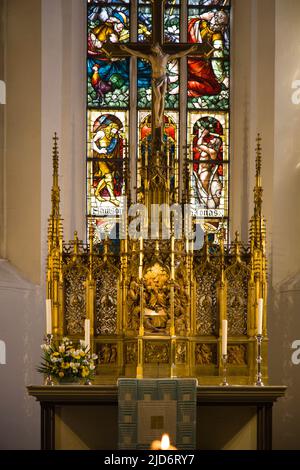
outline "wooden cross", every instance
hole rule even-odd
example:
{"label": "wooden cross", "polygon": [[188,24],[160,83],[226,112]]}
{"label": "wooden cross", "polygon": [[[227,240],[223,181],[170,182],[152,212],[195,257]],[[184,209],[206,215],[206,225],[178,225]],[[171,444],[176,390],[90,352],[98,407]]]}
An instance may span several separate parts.
{"label": "wooden cross", "polygon": [[101,48],[108,57],[124,57],[133,56],[149,60],[152,68],[152,145],[153,152],[160,151],[163,141],[164,113],[164,103],[167,86],[167,79],[166,74],[168,61],[174,59],[190,55],[195,55],[205,57],[209,57],[213,51],[213,47],[207,42],[192,45],[189,43],[164,43],[164,6],[165,0],[152,0],[152,16],[153,20],[152,31],[152,44],[146,43],[134,43],[118,44],[107,43]]}

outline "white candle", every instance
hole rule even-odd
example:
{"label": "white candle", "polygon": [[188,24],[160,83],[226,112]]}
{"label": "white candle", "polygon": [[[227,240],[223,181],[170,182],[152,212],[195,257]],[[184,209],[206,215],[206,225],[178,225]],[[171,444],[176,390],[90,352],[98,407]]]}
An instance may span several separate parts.
{"label": "white candle", "polygon": [[186,238],[186,253],[189,253],[189,240],[187,235]]}
{"label": "white candle", "polygon": [[222,320],[222,355],[227,355],[227,332],[228,322],[225,318],[225,320]]}
{"label": "white candle", "polygon": [[258,300],[258,316],[257,333],[258,335],[262,335],[262,331],[263,317],[263,300],[264,299],[260,298]]}
{"label": "white candle", "polygon": [[85,345],[89,350],[90,348],[90,321],[89,319],[85,319]]}
{"label": "white candle", "polygon": [[52,312],[51,303],[51,299],[46,299],[46,333],[47,335],[52,334]]}

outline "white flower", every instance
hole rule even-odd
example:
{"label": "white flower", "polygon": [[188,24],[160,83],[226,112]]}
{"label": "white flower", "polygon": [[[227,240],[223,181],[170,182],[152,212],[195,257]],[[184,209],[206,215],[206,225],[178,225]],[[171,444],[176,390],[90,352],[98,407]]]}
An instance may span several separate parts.
{"label": "white flower", "polygon": [[49,351],[50,349],[50,345],[44,344],[42,344],[41,347],[41,349],[45,351]]}
{"label": "white flower", "polygon": [[171,34],[175,34],[176,32],[177,30],[178,32],[178,27],[175,25],[171,26],[170,25],[167,29],[167,33],[168,32]]}
{"label": "white flower", "polygon": [[61,353],[65,352],[65,346],[64,345],[60,345],[59,348],[59,352],[61,352]]}
{"label": "white flower", "polygon": [[147,89],[146,92],[146,96],[148,101],[151,101],[152,92],[151,89]]}
{"label": "white flower", "polygon": [[92,354],[92,359],[94,360],[98,359],[98,355],[94,354]]}
{"label": "white flower", "polygon": [[94,364],[90,364],[89,367],[90,370],[94,370],[95,369],[95,365]]}

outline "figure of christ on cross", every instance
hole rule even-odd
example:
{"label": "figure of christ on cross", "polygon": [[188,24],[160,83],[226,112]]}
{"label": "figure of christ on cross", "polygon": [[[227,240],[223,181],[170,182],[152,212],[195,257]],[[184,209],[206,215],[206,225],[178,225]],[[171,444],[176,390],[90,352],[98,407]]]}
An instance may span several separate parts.
{"label": "figure of christ on cross", "polygon": [[167,88],[167,65],[169,61],[190,55],[208,58],[213,52],[212,45],[204,41],[198,44],[184,43],[164,43],[164,30],[163,26],[164,18],[164,0],[156,0],[152,2],[152,15],[153,19],[152,30],[152,45],[143,43],[128,43],[127,45],[112,43],[106,43],[101,50],[110,58],[132,56],[145,59],[150,62],[152,70],[152,123],[153,151],[160,150],[162,143],[163,136],[164,114],[165,97]]}
{"label": "figure of christ on cross", "polygon": [[164,107],[168,81],[167,78],[167,65],[169,61],[183,57],[184,57],[194,52],[198,49],[197,45],[190,46],[189,48],[172,54],[167,53],[163,51],[159,43],[157,43],[153,46],[151,46],[151,53],[147,54],[124,45],[120,45],[120,49],[132,56],[145,59],[150,62],[152,71],[152,110],[153,114],[152,119],[154,128],[162,128],[164,121]]}

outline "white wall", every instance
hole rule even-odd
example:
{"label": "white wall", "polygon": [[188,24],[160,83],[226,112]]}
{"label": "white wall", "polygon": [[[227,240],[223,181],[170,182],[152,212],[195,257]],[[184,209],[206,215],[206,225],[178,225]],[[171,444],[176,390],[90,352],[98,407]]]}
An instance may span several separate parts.
{"label": "white wall", "polygon": [[85,94],[86,86],[85,79],[86,73],[85,2],[81,0],[42,0],[42,129],[41,152],[41,172],[43,185],[42,198],[42,261],[46,258],[47,219],[51,209],[50,198],[52,167],[52,136],[56,130],[59,137],[60,162],[61,210],[64,221],[64,233],[66,242],[72,237],[76,229],[80,238],[85,238],[85,182],[86,134],[85,130],[86,98]]}
{"label": "white wall", "polygon": [[[6,344],[7,364],[0,366],[0,417],[0,449],[40,448],[40,422],[39,404],[27,396],[26,385],[42,382],[42,377],[34,371],[40,360],[40,348],[45,326],[45,267],[47,244],[47,222],[50,211],[52,168],[52,137],[55,130],[60,137],[62,205],[66,240],[76,228],[82,238],[85,233],[85,174],[85,1],[79,0],[0,0],[1,31],[4,41],[0,43],[0,73],[4,73],[7,84],[7,104],[0,108],[0,250],[0,256],[8,258],[8,262],[0,259],[0,339]],[[2,213],[3,199],[6,203]]]}
{"label": "white wall", "polygon": [[270,307],[271,317],[269,323],[271,343],[270,352],[270,374],[273,381],[288,385],[286,399],[281,401],[275,408],[275,427],[274,443],[277,448],[299,449],[300,421],[300,408],[299,404],[300,388],[300,365],[294,365],[291,361],[292,350],[291,345],[294,340],[300,339],[300,253],[299,244],[300,222],[300,153],[299,140],[300,118],[300,102],[293,104],[292,99],[293,90],[292,85],[295,80],[300,80],[300,63],[299,59],[300,47],[300,2],[296,0],[276,0],[276,38],[275,85],[275,100],[274,170],[273,177],[273,199],[272,254],[271,258],[270,275],[271,298]]}
{"label": "white wall", "polygon": [[0,364],[0,381],[1,385],[0,398],[0,414],[1,418],[0,431],[0,449],[19,449],[40,448],[40,439],[39,406],[33,399],[28,396],[25,385],[40,382],[40,378],[36,371],[36,367],[40,360],[42,336],[38,336],[43,327],[42,307],[43,305],[41,288],[23,279],[8,261],[0,260],[0,338],[6,345],[6,364]]}

